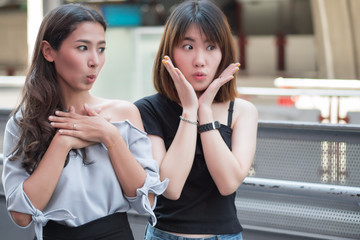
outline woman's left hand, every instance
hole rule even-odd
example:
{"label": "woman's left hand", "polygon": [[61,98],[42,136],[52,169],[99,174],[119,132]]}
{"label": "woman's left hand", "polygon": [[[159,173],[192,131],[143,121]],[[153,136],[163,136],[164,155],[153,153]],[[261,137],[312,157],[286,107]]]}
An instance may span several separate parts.
{"label": "woman's left hand", "polygon": [[96,111],[85,104],[84,108],[88,115],[81,115],[76,113],[74,107],[70,107],[70,112],[56,111],[54,116],[49,116],[50,123],[53,127],[58,128],[60,134],[65,135],[76,137],[87,141],[96,142],[103,142],[102,137],[116,130],[116,127],[109,122],[109,120],[99,115]]}
{"label": "woman's left hand", "polygon": [[232,63],[221,73],[219,77],[213,80],[212,82],[205,91],[199,98],[199,107],[204,106],[211,107],[211,105],[217,93],[221,86],[222,86],[232,79],[234,78],[234,74],[239,70],[240,63]]}

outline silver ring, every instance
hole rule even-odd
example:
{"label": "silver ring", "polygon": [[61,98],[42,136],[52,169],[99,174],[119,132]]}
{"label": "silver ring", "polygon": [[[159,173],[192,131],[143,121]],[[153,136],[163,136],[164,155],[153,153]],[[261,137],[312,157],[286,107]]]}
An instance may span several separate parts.
{"label": "silver ring", "polygon": [[77,130],[75,129],[77,128],[76,123],[73,123],[73,130]]}

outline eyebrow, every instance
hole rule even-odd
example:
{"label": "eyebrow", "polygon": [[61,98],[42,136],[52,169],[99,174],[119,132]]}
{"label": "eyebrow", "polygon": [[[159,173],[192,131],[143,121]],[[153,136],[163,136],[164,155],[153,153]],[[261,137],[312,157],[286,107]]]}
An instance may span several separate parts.
{"label": "eyebrow", "polygon": [[[78,39],[80,40],[76,40],[76,42],[82,42],[88,44],[92,43],[88,40]],[[106,44],[106,43],[105,39],[104,41],[101,41],[96,44]]]}
{"label": "eyebrow", "polygon": [[[195,42],[195,39],[194,39],[190,37],[184,37],[183,41],[188,41]],[[211,40],[210,42],[207,38],[205,41],[205,43],[211,43]]]}
{"label": "eyebrow", "polygon": [[184,37],[184,40],[195,42],[195,40],[193,38],[189,37]]}

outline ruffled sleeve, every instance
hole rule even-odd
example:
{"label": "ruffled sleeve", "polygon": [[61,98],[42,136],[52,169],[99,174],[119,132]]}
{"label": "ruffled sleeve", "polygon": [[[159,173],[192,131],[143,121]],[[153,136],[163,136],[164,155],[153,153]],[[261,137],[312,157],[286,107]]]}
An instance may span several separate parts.
{"label": "ruffled sleeve", "polygon": [[[168,184],[168,179],[163,180],[165,181],[160,181],[159,170],[157,162],[153,159],[152,154],[152,147],[150,139],[146,135],[146,133],[138,129],[129,122],[128,121],[129,127],[127,134],[127,138],[129,148],[135,158],[139,163],[146,171],[146,178],[143,186],[136,191],[136,197],[126,197],[130,204],[132,208],[136,210],[139,214],[151,214],[152,222],[155,226],[156,222],[156,218],[153,210],[156,205],[156,196],[162,194],[165,190]],[[154,202],[153,206],[151,206],[148,196],[149,192],[155,195]]]}

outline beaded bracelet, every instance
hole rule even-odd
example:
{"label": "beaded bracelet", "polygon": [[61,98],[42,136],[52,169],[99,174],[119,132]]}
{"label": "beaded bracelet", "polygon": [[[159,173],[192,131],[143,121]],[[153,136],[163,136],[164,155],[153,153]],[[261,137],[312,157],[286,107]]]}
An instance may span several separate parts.
{"label": "beaded bracelet", "polygon": [[194,125],[198,125],[198,120],[194,121],[192,121],[183,117],[184,116],[179,116],[179,117],[181,120]]}

